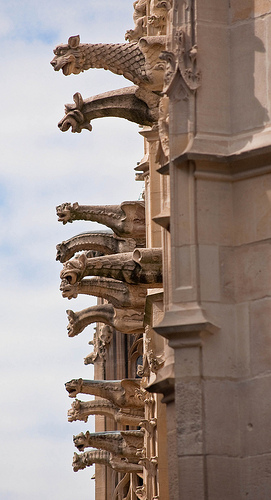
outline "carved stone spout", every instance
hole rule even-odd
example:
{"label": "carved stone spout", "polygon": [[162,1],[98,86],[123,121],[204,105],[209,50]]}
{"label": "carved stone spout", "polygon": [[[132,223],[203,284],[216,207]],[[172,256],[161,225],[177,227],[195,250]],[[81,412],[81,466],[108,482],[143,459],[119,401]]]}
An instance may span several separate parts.
{"label": "carved stone spout", "polygon": [[136,241],[132,238],[119,238],[112,234],[100,231],[101,232],[86,232],[75,236],[57,245],[57,252],[56,259],[63,263],[70,259],[74,254],[83,250],[88,250],[101,252],[103,254],[112,254],[132,251],[137,247]]}
{"label": "carved stone spout", "polygon": [[89,279],[82,279],[79,283],[71,284],[65,279],[62,280],[60,288],[63,297],[69,299],[76,298],[80,294],[84,294],[103,298],[107,300],[117,308],[130,308],[139,310],[143,310],[145,306],[146,294],[146,287],[138,285],[130,285],[113,279],[94,277]]}
{"label": "carved stone spout", "polygon": [[84,451],[85,448],[92,447],[104,450],[114,454],[115,455],[124,457],[136,463],[140,460],[137,455],[137,450],[143,448],[144,431],[136,430],[130,431],[121,431],[107,432],[89,433],[88,430],[85,434],[81,433],[73,437],[73,440],[75,445],[79,451]]}
{"label": "carved stone spout", "polygon": [[72,466],[74,471],[82,470],[97,463],[98,464],[107,465],[117,472],[126,473],[140,473],[143,471],[143,467],[138,464],[129,462],[127,459],[119,457],[113,455],[107,451],[101,450],[94,450],[86,452],[80,454],[74,453],[73,462]]}
{"label": "carved stone spout", "polygon": [[85,402],[76,399],[72,404],[71,408],[68,411],[68,421],[71,422],[80,420],[81,421],[87,422],[89,415],[101,415],[116,420],[114,421],[123,425],[138,426],[143,419],[143,410],[139,408],[135,410],[131,409],[121,410],[108,400],[100,399],[96,399],[91,401]]}
{"label": "carved stone spout", "polygon": [[[138,245],[138,241],[145,241],[145,209],[144,202],[140,201],[126,201],[118,205],[93,206],[85,205],[79,205],[77,202],[72,205],[69,203],[64,203],[56,207],[56,209],[58,220],[64,224],[78,220],[97,222],[111,228],[119,238],[134,238]],[[108,241],[105,246],[110,246]],[[114,252],[104,252],[107,253],[116,253]]]}
{"label": "carved stone spout", "polygon": [[140,85],[154,91],[161,91],[163,86],[163,66],[159,57],[160,53],[165,47],[165,36],[142,37],[138,42],[113,44],[81,44],[79,35],[69,37],[67,44],[62,44],[57,46],[54,51],[55,55],[51,63],[55,71],[61,70],[65,76],[72,74],[77,74],[91,68],[104,68],[116,74],[122,75],[136,85]]}
{"label": "carved stone spout", "polygon": [[65,114],[58,124],[59,129],[64,132],[70,129],[74,133],[81,133],[82,129],[92,130],[91,120],[104,117],[116,117],[125,119],[143,126],[153,126],[158,120],[158,111],[159,97],[154,93],[142,90],[137,87],[128,87],[111,91],[88,98],[84,100],[80,93],[75,93],[73,97],[74,103],[65,105]]}
{"label": "carved stone spout", "polygon": [[149,288],[154,288],[161,287],[162,279],[162,250],[159,248],[151,249],[137,249],[133,252],[129,252],[120,254],[91,258],[87,258],[85,254],[81,254],[80,256],[69,261],[63,265],[63,269],[60,274],[61,279],[67,280],[69,284],[74,284],[86,276],[98,276],[115,279],[133,285],[145,285]]}
{"label": "carved stone spout", "polygon": [[126,334],[143,333],[144,331],[143,321],[144,313],[133,309],[115,309],[112,304],[102,304],[100,305],[96,305],[75,313],[71,310],[66,311],[68,316],[69,322],[67,329],[69,337],[75,336],[82,332],[88,325],[98,322],[105,323],[119,331]]}
{"label": "carved stone spout", "polygon": [[140,380],[134,379],[126,379],[119,381],[114,381],[73,379],[65,384],[66,389],[68,392],[70,397],[76,397],[78,393],[88,394],[106,399],[110,401],[119,408],[143,408],[144,406],[145,391],[140,388]]}

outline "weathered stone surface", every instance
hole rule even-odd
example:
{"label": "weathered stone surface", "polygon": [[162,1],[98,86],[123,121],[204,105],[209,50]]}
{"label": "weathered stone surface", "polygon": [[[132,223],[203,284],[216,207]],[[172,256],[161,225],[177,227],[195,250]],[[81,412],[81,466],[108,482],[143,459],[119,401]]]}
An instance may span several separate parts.
{"label": "weathered stone surface", "polygon": [[[64,203],[56,207],[56,209],[58,220],[64,224],[78,220],[82,220],[96,222],[105,225],[114,231],[115,234],[120,238],[134,238],[137,243],[145,240],[145,206],[143,201],[126,201],[118,205],[93,206],[85,205],[80,205],[77,203]],[[116,253],[114,252],[104,252],[107,253]]]}
{"label": "weathered stone surface", "polygon": [[88,258],[83,254],[67,262],[63,265],[63,269],[60,274],[61,279],[71,284],[74,284],[86,276],[99,276],[119,280],[129,284],[138,285],[145,285],[149,288],[161,287],[162,279],[162,253],[161,249],[137,249],[133,252],[100,257]]}
{"label": "weathered stone surface", "polygon": [[143,317],[144,315],[142,311],[131,309],[115,309],[112,304],[102,304],[100,305],[96,305],[75,313],[71,310],[67,310],[68,320],[69,318],[68,331],[68,335],[72,337],[80,333],[89,325],[93,323],[100,322],[107,324],[110,326],[123,333],[129,334],[138,333],[143,333],[144,329],[143,324]]}
{"label": "weathered stone surface", "polygon": [[99,232],[95,233],[91,232],[87,232],[75,236],[61,243],[56,246],[57,252],[56,259],[63,263],[70,259],[74,254],[83,250],[97,251],[103,254],[112,254],[132,251],[137,247],[136,241],[132,238],[119,238],[112,234],[104,232]]}

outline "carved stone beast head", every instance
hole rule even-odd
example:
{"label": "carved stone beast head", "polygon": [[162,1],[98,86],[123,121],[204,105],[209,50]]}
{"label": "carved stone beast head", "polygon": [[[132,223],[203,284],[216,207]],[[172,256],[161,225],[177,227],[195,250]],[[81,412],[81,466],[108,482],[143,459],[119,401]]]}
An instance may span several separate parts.
{"label": "carved stone beast head", "polygon": [[71,36],[68,40],[68,44],[61,44],[56,47],[53,52],[54,52],[55,56],[50,63],[53,67],[55,71],[62,70],[63,74],[67,76],[71,74],[78,74],[82,71],[84,55],[82,50],[80,50],[80,36],[79,35],[75,36]]}

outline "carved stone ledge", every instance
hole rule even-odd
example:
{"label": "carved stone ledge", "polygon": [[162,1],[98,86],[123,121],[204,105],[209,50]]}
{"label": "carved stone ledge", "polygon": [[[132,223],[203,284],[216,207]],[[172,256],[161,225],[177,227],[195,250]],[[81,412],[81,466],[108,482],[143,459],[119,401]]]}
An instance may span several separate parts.
{"label": "carved stone ledge", "polygon": [[138,285],[145,285],[149,288],[156,288],[161,286],[162,280],[162,250],[159,248],[151,249],[137,249],[132,252],[93,258],[88,259],[84,253],[79,256],[65,263],[61,272],[60,277],[72,285],[79,281],[86,276],[99,276],[119,280],[129,284]]}
{"label": "carved stone ledge", "polygon": [[112,234],[104,232],[86,232],[75,236],[67,240],[56,246],[57,252],[56,259],[63,263],[73,257],[75,253],[88,250],[101,252],[101,254],[112,254],[133,251],[137,245],[136,241],[132,238],[119,238]]}
{"label": "carved stone ledge", "polygon": [[66,389],[72,398],[76,397],[78,393],[88,394],[107,399],[119,408],[127,408],[129,409],[144,408],[144,404],[146,396],[146,391],[140,388],[140,380],[136,379],[125,379],[121,381],[114,381],[73,379],[65,384]]}
{"label": "carved stone ledge", "polygon": [[191,304],[187,303],[183,307],[176,310],[171,310],[166,312],[161,323],[153,328],[156,332],[169,340],[169,346],[174,348],[177,347],[189,347],[201,346],[202,344],[201,333],[206,332],[213,334],[219,332],[219,327],[214,324],[207,316],[205,311],[195,303]]}
{"label": "carved stone ledge", "polygon": [[[105,225],[112,229],[119,238],[134,238],[138,247],[145,241],[145,206],[143,201],[125,201],[118,205],[106,205],[102,206],[80,205],[77,203],[64,203],[56,207],[56,209],[58,220],[64,224],[78,220],[97,222]],[[107,252],[110,253],[117,253],[115,252]]]}

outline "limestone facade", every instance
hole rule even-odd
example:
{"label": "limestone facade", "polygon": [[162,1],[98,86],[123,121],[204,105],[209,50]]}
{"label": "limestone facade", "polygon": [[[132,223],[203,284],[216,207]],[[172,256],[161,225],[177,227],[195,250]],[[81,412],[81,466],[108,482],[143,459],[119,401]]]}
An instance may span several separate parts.
{"label": "limestone facade", "polygon": [[126,32],[126,42],[117,44],[81,44],[78,36],[71,36],[67,44],[56,46],[51,66],[67,75],[99,66],[122,75],[135,85],[85,99],[77,92],[59,124],[60,130],[80,133],[83,129],[92,130],[91,120],[105,116],[118,116],[139,124],[145,153],[135,169],[137,179],[145,181],[145,201],[126,201],[117,206],[96,206],[65,203],[57,208],[58,220],[64,223],[78,220],[97,221],[113,232],[84,233],[57,245],[57,258],[62,263],[61,290],[64,297],[75,298],[80,293],[98,296],[98,305],[78,312],[67,310],[69,337],[77,336],[89,323],[97,322],[92,351],[84,360],[94,364],[95,380],[72,380],[65,385],[70,397],[82,393],[96,396],[95,401],[74,401],[68,415],[69,421],[96,418],[96,432],[76,435],[73,442],[79,451],[74,454],[73,467],[76,472],[95,463],[96,500],[269,500],[271,496],[270,420],[271,346],[270,322],[271,312],[271,125],[270,74],[271,0],[135,0],[134,5],[134,27]]}

